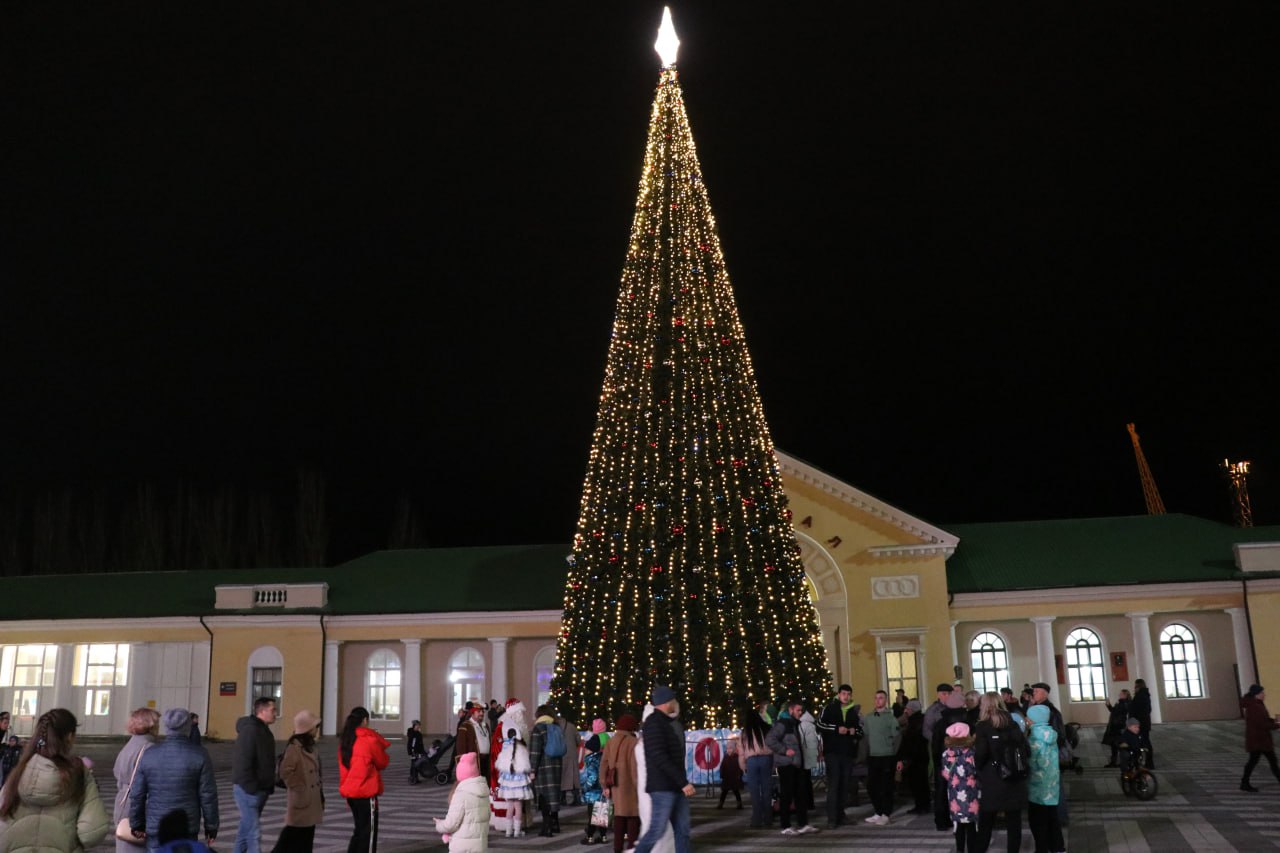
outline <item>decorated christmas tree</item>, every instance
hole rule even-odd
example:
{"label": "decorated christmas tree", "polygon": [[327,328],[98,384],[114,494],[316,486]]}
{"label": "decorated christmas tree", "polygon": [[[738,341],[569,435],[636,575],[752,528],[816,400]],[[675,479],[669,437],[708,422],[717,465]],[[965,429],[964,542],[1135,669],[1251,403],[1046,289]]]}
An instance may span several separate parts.
{"label": "decorated christmas tree", "polygon": [[794,696],[812,703],[829,694],[831,683],[814,608],[808,592],[777,463],[694,144],[675,67],[676,38],[666,10],[657,46],[663,64],[653,105],[644,162],[569,569],[552,692],[559,707],[580,722],[645,702],[654,683],[671,685],[681,699],[685,723],[704,727],[733,725],[740,702]]}

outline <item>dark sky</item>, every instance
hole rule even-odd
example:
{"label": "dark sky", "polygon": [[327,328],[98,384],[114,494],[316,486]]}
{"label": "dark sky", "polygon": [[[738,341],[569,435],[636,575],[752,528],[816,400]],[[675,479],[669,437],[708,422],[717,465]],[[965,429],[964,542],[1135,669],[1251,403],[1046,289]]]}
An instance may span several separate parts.
{"label": "dark sky", "polygon": [[[571,538],[659,66],[652,47],[662,5],[655,3],[10,4],[0,42],[4,57],[3,400],[0,479],[27,490],[175,479],[246,487],[289,482],[300,464],[326,472],[337,561],[381,545],[397,494],[409,493],[428,510],[432,545],[555,542]],[[1276,437],[1278,146],[1275,4],[932,4],[773,4],[725,1],[673,5],[687,108],[777,446],[934,523],[1142,513],[1142,495],[1124,423],[1136,421],[1168,509],[1228,520],[1230,507],[1216,467],[1224,456],[1254,460],[1253,503],[1258,523],[1280,522]]]}

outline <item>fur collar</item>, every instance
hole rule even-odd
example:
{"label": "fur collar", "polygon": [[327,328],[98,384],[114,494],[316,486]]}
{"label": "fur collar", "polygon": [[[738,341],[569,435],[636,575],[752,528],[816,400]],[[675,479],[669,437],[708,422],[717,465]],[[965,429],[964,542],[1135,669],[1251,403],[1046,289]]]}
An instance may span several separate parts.
{"label": "fur collar", "polygon": [[971,748],[975,741],[974,736],[971,735],[961,738],[946,737],[944,743],[947,748]]}

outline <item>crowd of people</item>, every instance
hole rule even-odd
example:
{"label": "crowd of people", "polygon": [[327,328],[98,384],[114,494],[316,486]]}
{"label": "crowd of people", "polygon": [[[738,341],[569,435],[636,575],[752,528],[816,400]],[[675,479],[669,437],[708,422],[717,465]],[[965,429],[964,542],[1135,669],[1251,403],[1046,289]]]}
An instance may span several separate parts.
{"label": "crowd of people", "polygon": [[[865,712],[847,683],[814,715],[801,699],[747,705],[740,709],[741,727],[722,760],[720,808],[731,793],[743,809],[743,786],[751,802],[750,828],[769,829],[776,819],[787,837],[817,833],[813,778],[826,774],[826,829],[840,828],[864,784],[872,807],[867,825],[889,825],[898,799],[912,801],[911,814],[932,814],[938,830],[952,833],[957,851],[984,853],[1002,820],[1009,852],[1022,849],[1024,815],[1037,853],[1063,852],[1068,815],[1062,770],[1072,765],[1075,738],[1051,700],[1050,684],[1029,684],[1017,698],[1010,689],[980,693],[942,682],[928,708],[899,690],[891,705],[886,691],[877,690]],[[640,718],[624,712],[610,729],[604,719],[593,720],[588,735],[549,705],[538,706],[531,720],[518,700],[461,708],[446,776],[455,779],[446,814],[434,822],[453,853],[486,850],[495,819],[508,837],[521,837],[537,820],[542,837],[559,834],[561,807],[582,803],[589,813],[582,844],[612,844],[614,851],[690,851],[692,783],[688,777],[679,699],[671,688],[659,684]],[[112,766],[119,794],[108,817],[89,764],[73,754],[78,721],[69,710],[57,708],[40,715],[25,745],[9,734],[10,715],[0,712],[0,852],[29,849],[70,852],[90,848],[115,833],[117,853],[206,853],[220,827],[217,782],[194,715],[185,709],[137,709],[128,720],[129,736]],[[273,699],[262,697],[236,726],[231,776],[238,821],[234,853],[260,853],[262,812],[271,793],[285,789],[285,823],[271,853],[310,852],[326,808],[317,716],[306,709],[295,714],[290,738],[278,756],[271,727],[279,715]],[[336,748],[340,792],[353,818],[348,853],[376,851],[378,802],[390,756],[388,740],[369,726],[369,711],[356,706],[347,717]],[[1113,746],[1111,766],[1151,758],[1149,696],[1140,680],[1108,707],[1112,715],[1103,742]],[[1272,734],[1280,722],[1265,709],[1265,690],[1255,683],[1241,699],[1248,756],[1240,788],[1254,793],[1250,775],[1264,757],[1280,782]],[[406,732],[411,783],[418,780],[420,758],[437,763],[445,745],[438,739],[426,750],[418,720]]]}

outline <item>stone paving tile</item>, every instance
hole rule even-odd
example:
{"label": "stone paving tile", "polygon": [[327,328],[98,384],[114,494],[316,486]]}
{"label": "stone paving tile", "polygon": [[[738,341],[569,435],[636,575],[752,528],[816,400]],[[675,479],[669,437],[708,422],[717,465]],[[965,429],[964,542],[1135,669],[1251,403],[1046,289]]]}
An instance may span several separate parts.
{"label": "stone paving tile", "polygon": [[[1121,795],[1117,770],[1103,768],[1109,753],[1099,744],[1100,728],[1083,728],[1080,754],[1085,772],[1067,774],[1071,819],[1065,832],[1068,850],[1077,853],[1216,851],[1280,850],[1280,785],[1261,768],[1252,781],[1263,791],[1251,795],[1237,790],[1244,761],[1242,723],[1228,722],[1166,724],[1153,732],[1160,792],[1147,804]],[[952,834],[935,830],[930,816],[899,815],[888,827],[869,827],[860,820],[871,813],[868,805],[848,809],[852,825],[799,838],[782,837],[777,829],[748,830],[748,810],[715,809],[716,799],[701,793],[693,801],[694,847],[699,851],[857,851],[861,853],[905,853],[954,850]],[[380,848],[385,853],[444,850],[429,818],[445,814],[448,788],[426,783],[410,787],[403,778],[403,759],[397,751],[386,777],[387,792],[381,799]],[[496,850],[579,851],[587,812],[580,806],[562,812],[563,833],[555,838],[490,836],[490,846]],[[331,760],[325,766],[329,803],[325,823],[317,830],[316,851],[338,853],[345,851],[351,825],[350,815],[336,791],[337,778]],[[218,850],[232,849],[237,818],[230,792],[230,744],[211,744],[223,813]],[[116,790],[109,768],[122,742],[86,742],[80,747],[97,761],[97,777],[105,799],[113,799]],[[283,825],[284,797],[272,796],[264,813],[264,846],[269,850]],[[1005,850],[1003,830],[997,830],[991,850]],[[1024,832],[1022,850],[1033,850],[1029,831]],[[826,824],[820,793],[817,825]],[[612,845],[591,848],[605,853]],[[95,850],[113,849],[106,843]]]}

